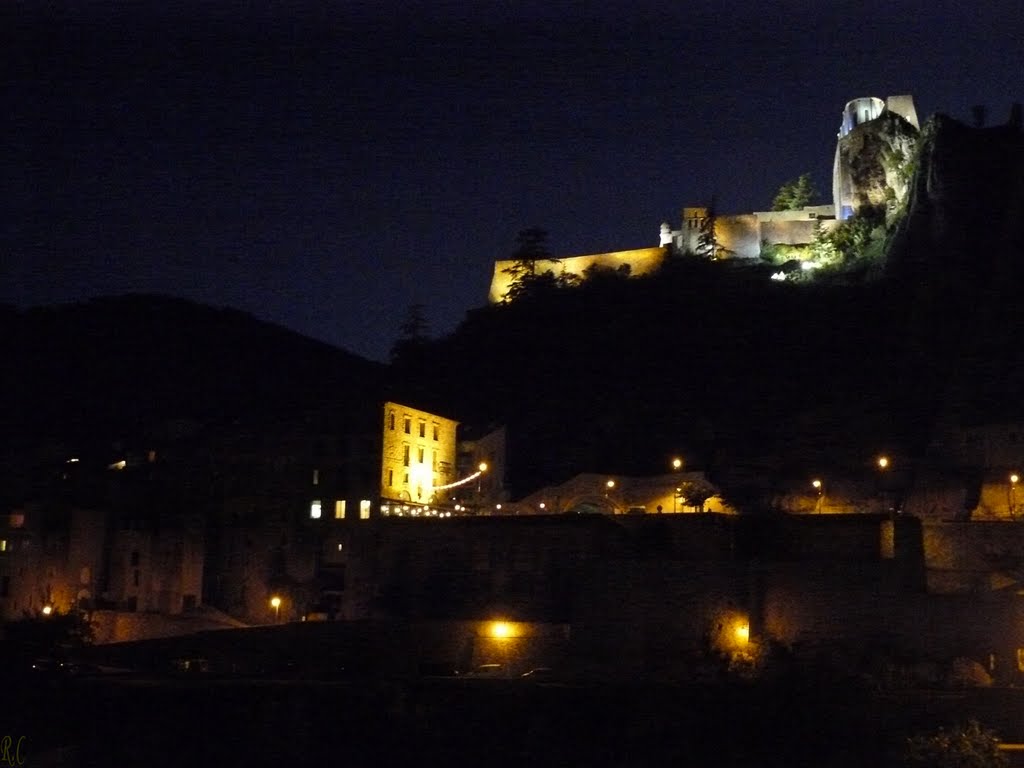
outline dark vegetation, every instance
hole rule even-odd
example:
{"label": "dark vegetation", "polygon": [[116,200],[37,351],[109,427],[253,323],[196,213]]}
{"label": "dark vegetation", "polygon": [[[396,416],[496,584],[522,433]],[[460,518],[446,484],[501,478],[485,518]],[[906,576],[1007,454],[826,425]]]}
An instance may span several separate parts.
{"label": "dark vegetation", "polygon": [[[1024,316],[1020,287],[1024,278],[1024,140],[1017,125],[975,130],[940,116],[925,126],[906,214],[887,240],[880,270],[846,272],[831,279],[794,285],[769,281],[770,267],[676,256],[655,276],[632,278],[600,270],[578,286],[544,285],[510,303],[473,310],[455,333],[420,350],[430,366],[394,364],[397,375],[457,407],[459,419],[509,424],[513,491],[523,492],[584,470],[644,474],[665,471],[670,455],[684,454],[690,467],[705,467],[737,501],[764,501],[791,471],[805,477],[809,467],[836,472],[861,469],[877,451],[894,451],[909,460],[923,457],[937,414],[954,414],[966,422],[1021,417],[1018,393],[1024,388],[1024,359],[1017,338]],[[745,466],[749,476],[728,477]]]}

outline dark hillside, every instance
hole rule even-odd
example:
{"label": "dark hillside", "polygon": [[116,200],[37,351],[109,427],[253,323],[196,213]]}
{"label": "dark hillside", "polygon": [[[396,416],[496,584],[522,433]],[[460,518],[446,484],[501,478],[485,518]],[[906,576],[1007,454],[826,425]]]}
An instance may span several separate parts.
{"label": "dark hillside", "polygon": [[271,417],[332,400],[339,403],[377,399],[384,367],[234,310],[213,308],[169,297],[132,295],[72,305],[0,313],[0,348],[4,372],[0,393],[4,405],[1,429],[8,447],[54,441],[70,446],[153,435],[174,419],[207,423]]}
{"label": "dark hillside", "polygon": [[1024,146],[1018,126],[976,130],[939,116],[927,126],[912,185],[908,215],[891,240],[885,279],[803,284],[774,283],[762,268],[678,258],[654,276],[630,279],[606,275],[583,284],[472,312],[458,330],[425,351],[427,378],[410,369],[398,371],[448,401],[461,420],[504,421],[509,427],[513,491],[521,493],[584,470],[651,474],[665,471],[668,456],[679,453],[723,479],[727,471],[756,466],[760,486],[768,489],[791,473],[860,471],[880,451],[920,456],[937,413],[954,407],[997,416],[1016,412],[1024,378],[1024,361],[1018,336],[1024,320]]}
{"label": "dark hillside", "polygon": [[782,475],[789,464],[807,473],[809,461],[845,463],[864,450],[912,439],[928,402],[918,402],[901,333],[899,304],[880,283],[852,286],[809,287],[773,283],[759,269],[749,273],[720,264],[681,260],[655,276],[557,291],[531,300],[474,311],[453,336],[435,344],[431,352],[431,382],[463,409],[459,418],[498,420],[510,425],[514,489],[520,491],[585,470],[650,474],[666,471],[668,457],[682,451],[691,464],[714,468],[772,453]]}

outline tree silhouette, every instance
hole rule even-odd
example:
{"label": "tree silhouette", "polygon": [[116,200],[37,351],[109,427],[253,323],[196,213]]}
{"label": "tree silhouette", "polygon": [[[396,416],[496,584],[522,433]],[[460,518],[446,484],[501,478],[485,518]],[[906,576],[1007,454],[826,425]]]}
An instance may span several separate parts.
{"label": "tree silhouette", "polygon": [[796,179],[787,182],[781,186],[773,201],[772,211],[799,210],[808,205],[817,193],[812,184],[810,174],[804,173]]}
{"label": "tree silhouette", "polygon": [[716,259],[718,246],[715,232],[717,216],[716,200],[713,195],[710,202],[706,209],[706,215],[700,220],[697,244],[697,255],[710,260]]}
{"label": "tree silhouette", "polygon": [[408,309],[399,327],[399,336],[392,346],[390,352],[390,359],[393,364],[400,365],[416,362],[421,358],[430,340],[428,335],[429,325],[424,312],[424,305],[414,302]]}
{"label": "tree silhouette", "polygon": [[540,271],[539,266],[543,261],[558,264],[560,260],[551,256],[547,246],[547,232],[541,228],[531,227],[520,231],[517,237],[518,248],[512,255],[512,264],[502,271],[512,277],[509,288],[504,297],[505,301],[512,301],[528,295],[534,295],[546,289],[556,288],[575,283],[574,276],[564,275],[555,275],[553,270]]}

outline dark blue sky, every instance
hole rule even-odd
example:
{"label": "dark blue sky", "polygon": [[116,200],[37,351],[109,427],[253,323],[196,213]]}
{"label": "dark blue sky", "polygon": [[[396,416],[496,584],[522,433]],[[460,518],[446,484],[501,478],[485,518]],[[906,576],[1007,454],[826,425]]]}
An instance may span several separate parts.
{"label": "dark blue sky", "polygon": [[972,104],[987,104],[991,122],[1004,122],[1013,101],[1024,101],[1024,19],[1019,2],[711,2],[521,2],[233,3],[192,1],[169,4],[61,3],[9,3],[0,10],[6,151],[0,187],[6,211],[0,232],[0,301],[27,307],[128,292],[158,292],[234,307],[372,358],[384,359],[408,305],[423,303],[435,334],[451,331],[467,310],[485,303],[493,260],[508,256],[520,228],[546,227],[552,250],[561,255],[656,245],[659,223],[714,195],[726,213],[766,208],[779,184],[808,170],[826,194],[841,108],[853,96],[912,93],[922,119],[938,110],[968,120]]}

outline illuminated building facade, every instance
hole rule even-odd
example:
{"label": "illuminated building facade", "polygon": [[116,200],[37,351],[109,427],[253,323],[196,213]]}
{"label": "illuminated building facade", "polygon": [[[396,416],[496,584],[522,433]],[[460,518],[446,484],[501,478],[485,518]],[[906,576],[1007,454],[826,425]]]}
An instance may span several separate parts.
{"label": "illuminated building facade", "polygon": [[[873,96],[854,99],[845,105],[837,143],[832,181],[833,205],[806,206],[793,210],[716,215],[713,221],[714,258],[760,259],[763,246],[805,246],[813,243],[820,233],[829,231],[841,221],[851,216],[865,191],[854,180],[848,160],[844,160],[843,148],[863,141],[860,126],[873,123],[887,113],[899,116],[916,130],[920,129],[912,95],[896,95],[884,100]],[[672,229],[668,222],[660,225],[658,247],[652,247],[562,258],[558,259],[553,272],[584,278],[588,269],[596,268],[622,271],[631,276],[639,276],[656,271],[669,254],[668,246],[678,253],[697,253],[701,251],[700,238],[708,223],[708,209],[704,207],[687,207],[683,209],[680,229]],[[515,262],[510,259],[495,262],[488,299],[492,304],[505,301],[513,276],[507,271]],[[886,170],[885,174],[898,198],[906,194],[906,185],[893,180],[894,172]],[[814,267],[808,262],[804,268]]]}
{"label": "illuminated building facade", "polygon": [[381,503],[396,502],[414,505],[426,505],[439,502],[437,491],[456,481],[457,437],[458,421],[391,401],[384,403],[380,491]]}

